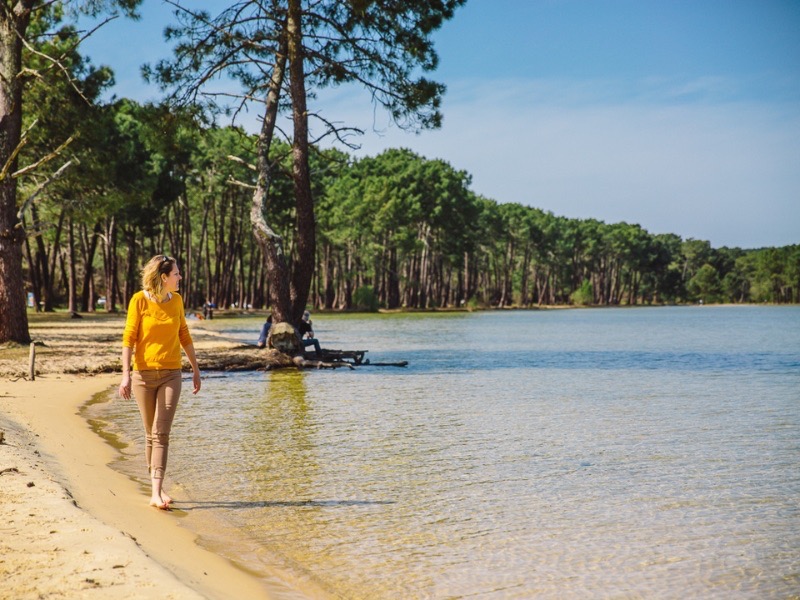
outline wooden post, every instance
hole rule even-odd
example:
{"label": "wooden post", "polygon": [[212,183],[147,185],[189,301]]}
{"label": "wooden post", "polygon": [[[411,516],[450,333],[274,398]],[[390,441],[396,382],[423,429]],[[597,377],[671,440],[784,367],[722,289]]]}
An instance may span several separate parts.
{"label": "wooden post", "polygon": [[29,367],[29,372],[30,380],[33,381],[35,380],[35,343],[31,342],[30,346]]}

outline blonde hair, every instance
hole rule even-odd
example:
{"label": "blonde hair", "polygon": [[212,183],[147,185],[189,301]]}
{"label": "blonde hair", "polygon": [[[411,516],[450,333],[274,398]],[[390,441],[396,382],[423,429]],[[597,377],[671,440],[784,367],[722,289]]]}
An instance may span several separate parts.
{"label": "blonde hair", "polygon": [[151,258],[141,271],[141,279],[142,289],[154,296],[158,299],[162,299],[162,294],[163,282],[161,278],[161,274],[169,275],[177,261],[165,254],[159,254]]}

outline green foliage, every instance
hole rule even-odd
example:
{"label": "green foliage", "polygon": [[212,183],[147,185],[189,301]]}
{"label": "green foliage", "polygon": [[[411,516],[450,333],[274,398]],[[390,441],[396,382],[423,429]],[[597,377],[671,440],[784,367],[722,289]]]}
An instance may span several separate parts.
{"label": "green foliage", "polygon": [[379,300],[372,286],[361,286],[353,293],[353,307],[357,310],[369,312],[377,312],[379,308]]}
{"label": "green foliage", "polygon": [[593,292],[591,282],[588,280],[584,280],[579,288],[572,293],[570,297],[573,304],[578,305],[587,306],[593,304]]}
{"label": "green foliage", "polygon": [[706,263],[700,268],[688,283],[687,287],[691,298],[701,301],[706,304],[719,302],[722,298],[721,291],[722,288],[717,269],[710,264]]}

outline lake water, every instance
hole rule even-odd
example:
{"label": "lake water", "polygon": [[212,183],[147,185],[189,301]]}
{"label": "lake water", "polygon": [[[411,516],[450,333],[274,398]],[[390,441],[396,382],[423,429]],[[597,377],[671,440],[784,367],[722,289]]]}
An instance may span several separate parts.
{"label": "lake water", "polygon": [[[173,430],[169,475],[181,510],[170,513],[201,534],[205,544],[286,590],[282,598],[325,597],[353,599],[558,598],[797,598],[800,593],[800,307],[671,307],[363,316],[314,315],[315,330],[324,348],[367,349],[372,362],[409,360],[407,368],[367,366],[352,370],[207,374],[201,395],[183,394]],[[117,399],[91,407],[121,439],[129,442],[117,467],[143,480],[140,422],[134,403]],[[227,335],[255,342],[261,319],[213,321]]]}

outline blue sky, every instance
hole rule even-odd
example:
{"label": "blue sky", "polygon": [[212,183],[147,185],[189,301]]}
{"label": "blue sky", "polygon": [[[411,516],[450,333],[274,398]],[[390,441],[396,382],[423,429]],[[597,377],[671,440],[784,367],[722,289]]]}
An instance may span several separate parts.
{"label": "blue sky", "polygon": [[[518,202],[570,217],[639,224],[652,233],[667,233],[710,241],[713,246],[764,247],[800,243],[800,33],[800,0],[469,0],[435,36],[441,66],[432,78],[447,84],[443,129],[414,135],[396,129],[380,111],[376,112],[365,94],[353,88],[325,91],[314,106],[328,118],[366,129],[357,155],[374,155],[389,147],[407,147],[428,158],[441,158],[473,175],[472,190],[499,202]],[[139,75],[139,65],[169,56],[161,34],[172,12],[158,0],[144,0],[140,22],[116,20],[84,44],[83,51],[97,64],[106,64],[115,69],[117,84],[112,93],[142,101],[157,99],[159,90],[145,85]],[[208,7],[211,12],[226,3],[219,0],[200,0],[186,4]]]}

